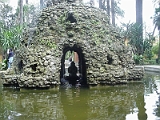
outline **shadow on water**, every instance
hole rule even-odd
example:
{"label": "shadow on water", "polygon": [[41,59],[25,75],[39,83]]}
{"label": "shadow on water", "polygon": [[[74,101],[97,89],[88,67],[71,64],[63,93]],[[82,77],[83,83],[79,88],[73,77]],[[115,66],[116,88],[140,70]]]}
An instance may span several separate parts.
{"label": "shadow on water", "polygon": [[147,72],[142,82],[133,82],[126,85],[108,86],[100,86],[89,88],[83,88],[77,89],[73,88],[67,89],[62,88],[58,89],[48,90],[17,90],[12,88],[8,89],[9,88],[4,88],[0,84],[0,120],[45,120],[43,119],[52,120],[150,120],[159,119],[160,115],[160,95],[159,97],[160,89],[160,79],[159,75],[152,74]]}

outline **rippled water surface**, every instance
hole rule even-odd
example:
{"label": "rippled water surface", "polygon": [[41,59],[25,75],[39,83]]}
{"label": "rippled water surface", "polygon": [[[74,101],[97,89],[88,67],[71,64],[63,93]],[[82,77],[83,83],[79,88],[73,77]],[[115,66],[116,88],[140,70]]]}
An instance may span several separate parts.
{"label": "rippled water surface", "polygon": [[76,88],[69,89],[59,88],[61,89],[45,90],[18,90],[11,88],[3,88],[0,82],[0,120],[160,120],[160,75],[151,73],[146,73],[144,79],[140,82],[133,82],[126,85],[112,86],[108,87],[104,86],[98,87],[86,88],[74,89]]}

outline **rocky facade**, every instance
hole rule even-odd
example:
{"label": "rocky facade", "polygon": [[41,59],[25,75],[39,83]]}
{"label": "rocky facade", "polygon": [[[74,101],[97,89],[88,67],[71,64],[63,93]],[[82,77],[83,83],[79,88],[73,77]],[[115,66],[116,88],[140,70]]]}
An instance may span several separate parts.
{"label": "rocky facade", "polygon": [[[83,4],[67,3],[64,2],[47,8],[43,10],[37,22],[37,27],[25,33],[21,48],[17,50],[14,58],[14,62],[12,70],[14,71],[14,74],[19,75],[16,81],[20,87],[30,87],[28,88],[37,87],[43,88],[45,87],[49,88],[56,85],[60,84],[61,73],[63,64],[64,63],[62,58],[64,53],[64,50],[69,49],[73,49],[80,50],[83,57],[83,61],[82,68],[84,68],[83,65],[85,65],[85,69],[82,69],[84,74],[86,77],[86,84],[90,85],[91,84],[97,85],[98,84],[109,84],[111,85],[125,83],[130,80],[140,80],[143,76],[143,71],[139,69],[135,69],[134,62],[132,58],[132,51],[130,47],[124,45],[123,39],[116,30],[109,25],[108,17],[105,12],[100,9],[92,7],[81,5]],[[7,84],[6,80],[5,82]]]}

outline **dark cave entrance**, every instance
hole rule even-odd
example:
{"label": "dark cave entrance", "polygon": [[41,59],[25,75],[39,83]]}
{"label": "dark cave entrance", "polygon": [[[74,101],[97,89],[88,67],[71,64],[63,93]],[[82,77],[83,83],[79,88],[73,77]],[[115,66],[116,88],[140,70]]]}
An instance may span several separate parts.
{"label": "dark cave entrance", "polygon": [[[69,83],[70,84],[74,85],[73,86],[77,84],[78,83],[82,84],[81,85],[81,86],[85,86],[87,85],[86,70],[86,66],[84,56],[82,52],[82,49],[76,45],[72,46],[74,47],[70,47],[68,46],[63,49],[63,54],[61,59],[61,63],[60,78],[61,84],[63,84],[62,78],[63,80],[67,80]],[[73,67],[70,67],[72,63],[74,63],[76,68],[76,70],[73,69]],[[77,75],[73,77],[72,74],[72,73],[75,73]],[[70,72],[71,70],[72,72],[71,74]]]}

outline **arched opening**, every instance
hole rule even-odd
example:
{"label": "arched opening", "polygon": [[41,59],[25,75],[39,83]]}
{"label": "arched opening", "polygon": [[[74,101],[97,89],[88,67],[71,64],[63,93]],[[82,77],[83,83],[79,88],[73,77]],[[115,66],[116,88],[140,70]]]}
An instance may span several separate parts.
{"label": "arched opening", "polygon": [[31,67],[33,71],[36,71],[37,64],[34,64],[29,66]]}
{"label": "arched opening", "polygon": [[112,57],[108,55],[107,58],[109,66],[110,65],[114,62],[113,61]]}
{"label": "arched opening", "polygon": [[21,59],[18,63],[18,69],[20,72],[21,74],[23,70],[23,61]]}
{"label": "arched opening", "polygon": [[[62,83],[67,81],[68,83],[73,85],[74,86],[78,84],[82,85],[80,86],[85,86],[87,85],[86,72],[86,66],[84,56],[82,52],[82,49],[76,45],[72,46],[74,47],[70,47],[68,46],[63,49],[63,54],[61,60],[61,66],[60,77],[61,85]],[[73,67],[72,64],[72,63],[74,63]],[[76,74],[73,76],[71,75]]]}

